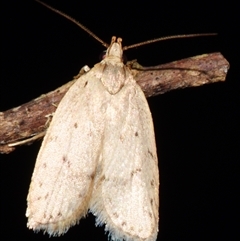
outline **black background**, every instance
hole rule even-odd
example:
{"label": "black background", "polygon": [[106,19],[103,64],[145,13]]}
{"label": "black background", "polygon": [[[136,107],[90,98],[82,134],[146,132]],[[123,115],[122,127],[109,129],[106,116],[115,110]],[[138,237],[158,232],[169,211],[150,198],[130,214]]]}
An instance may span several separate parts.
{"label": "black background", "polygon": [[[163,95],[148,99],[154,120],[158,152],[161,184],[160,193],[160,219],[158,240],[218,240],[226,238],[226,240],[236,240],[237,226],[235,200],[239,191],[237,187],[237,164],[239,160],[239,123],[236,118],[239,113],[238,81],[239,57],[235,34],[238,30],[237,18],[234,14],[235,7],[226,1],[212,3],[208,1],[100,1],[96,2],[71,0],[67,1],[58,1],[48,0],[47,3],[73,17],[85,25],[108,44],[112,35],[123,37],[123,46],[158,37],[179,34],[214,32],[220,33],[217,37],[207,37],[166,41],[144,46],[127,51],[128,60],[137,59],[140,64],[147,66],[155,65],[210,52],[221,52],[230,63],[230,69],[225,82],[194,88],[173,91]],[[86,64],[91,67],[99,61],[98,56],[104,48],[85,32],[67,20],[33,1],[1,1],[1,64],[0,111],[18,106],[54,89],[69,81]],[[2,240],[47,240],[49,235],[37,234],[26,228],[27,219],[25,218],[26,198],[35,161],[41,142],[37,142],[32,145],[20,147],[11,154],[1,156],[1,232]],[[94,218],[91,214],[57,240],[108,240],[102,228],[95,228]]]}

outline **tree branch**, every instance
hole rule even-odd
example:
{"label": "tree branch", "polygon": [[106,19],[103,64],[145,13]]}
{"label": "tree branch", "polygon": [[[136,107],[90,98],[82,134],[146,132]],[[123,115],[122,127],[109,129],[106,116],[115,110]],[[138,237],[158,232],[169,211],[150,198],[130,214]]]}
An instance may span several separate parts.
{"label": "tree branch", "polygon": [[[133,75],[137,82],[141,87],[147,97],[158,95],[179,88],[193,87],[225,80],[227,72],[229,68],[229,64],[220,53],[214,53],[210,54],[206,54],[152,67],[143,67],[135,61],[128,62],[128,65],[131,69]],[[44,136],[46,130],[50,121],[51,114],[55,112],[57,106],[69,88],[76,80],[73,80],[53,91],[43,95],[33,100],[18,107],[0,113],[0,153],[10,153],[16,148],[14,147],[23,144],[30,143]]]}

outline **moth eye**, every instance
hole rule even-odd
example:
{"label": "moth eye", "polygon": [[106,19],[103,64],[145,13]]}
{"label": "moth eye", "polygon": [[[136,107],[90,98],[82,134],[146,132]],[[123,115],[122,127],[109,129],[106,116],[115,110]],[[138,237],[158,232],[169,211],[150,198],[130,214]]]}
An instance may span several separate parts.
{"label": "moth eye", "polygon": [[106,54],[106,50],[105,50],[101,52],[99,56],[99,60],[101,61],[105,58]]}
{"label": "moth eye", "polygon": [[[101,61],[105,58],[106,54],[107,51],[106,50],[102,51],[102,52],[99,56],[99,60]],[[123,63],[126,64],[127,62],[127,58],[125,54],[123,54],[122,59]]]}

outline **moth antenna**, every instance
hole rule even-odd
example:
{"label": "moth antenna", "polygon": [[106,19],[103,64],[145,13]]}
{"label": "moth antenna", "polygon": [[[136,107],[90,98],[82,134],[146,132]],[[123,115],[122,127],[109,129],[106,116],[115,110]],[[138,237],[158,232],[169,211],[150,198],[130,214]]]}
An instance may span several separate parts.
{"label": "moth antenna", "polygon": [[127,50],[128,49],[137,47],[148,44],[160,41],[172,39],[187,38],[195,37],[208,36],[213,36],[218,34],[216,33],[202,33],[198,34],[191,34],[177,35],[162,37],[155,39],[150,40],[142,42],[128,46],[123,47],[123,50]]}
{"label": "moth antenna", "polygon": [[107,48],[108,48],[109,44],[106,43],[102,40],[96,35],[86,27],[76,20],[68,15],[62,12],[61,11],[56,9],[45,3],[40,1],[41,0],[34,0],[37,2],[41,4],[52,11],[64,17],[72,22],[81,28],[94,38],[98,41],[104,46]]}
{"label": "moth antenna", "polygon": [[[137,47],[148,44],[160,41],[168,40],[172,39],[189,38],[193,37],[212,36],[217,35],[217,33],[203,33],[199,34],[189,34],[177,35],[162,37],[150,40],[127,46],[122,47],[123,51],[124,51],[128,49]],[[82,24],[73,18],[66,14],[62,12],[39,0],[34,0],[37,2],[41,4],[52,11],[64,17],[72,22],[81,28],[85,31],[91,36],[101,43],[101,44],[107,48],[109,47],[109,44],[108,44],[102,40],[96,35],[86,27]]]}

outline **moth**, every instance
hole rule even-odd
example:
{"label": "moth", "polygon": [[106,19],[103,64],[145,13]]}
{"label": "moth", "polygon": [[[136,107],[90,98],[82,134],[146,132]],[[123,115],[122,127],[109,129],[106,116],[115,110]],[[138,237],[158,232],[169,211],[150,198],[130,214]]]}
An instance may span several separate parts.
{"label": "moth", "polygon": [[105,225],[105,229],[109,234],[112,240],[141,241],[156,241],[158,231],[159,187],[159,174],[153,123],[148,104],[143,92],[134,79],[128,67],[125,66],[122,60],[122,42],[121,38],[112,37],[111,44],[107,50],[105,58],[88,72],[80,77],[68,91],[59,104],[48,129],[39,152],[33,173],[27,200],[28,205],[26,213],[28,220],[27,227],[36,231],[41,230],[54,236],[64,234],[70,227],[75,224],[90,211],[96,216],[96,225]]}

